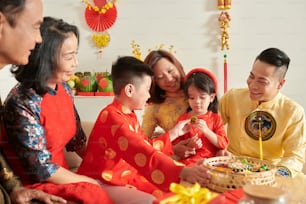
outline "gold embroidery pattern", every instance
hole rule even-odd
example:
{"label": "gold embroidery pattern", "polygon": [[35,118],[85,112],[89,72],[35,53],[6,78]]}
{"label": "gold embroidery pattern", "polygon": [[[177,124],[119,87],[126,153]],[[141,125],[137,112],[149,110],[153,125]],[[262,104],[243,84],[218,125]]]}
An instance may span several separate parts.
{"label": "gold embroidery pattern", "polygon": [[118,138],[118,142],[119,148],[121,151],[126,151],[128,147],[128,141],[126,137],[121,136],[121,137]]}
{"label": "gold embroidery pattern", "polygon": [[112,179],[112,175],[113,175],[111,170],[106,170],[102,172],[101,176],[104,180],[109,181],[113,180]]}
{"label": "gold embroidery pattern", "polygon": [[165,180],[165,176],[163,172],[159,170],[154,170],[151,175],[152,181],[157,184],[162,184]]}
{"label": "gold embroidery pattern", "polygon": [[140,167],[144,167],[146,165],[147,161],[147,160],[146,156],[142,153],[137,153],[135,156],[134,160],[135,160],[136,165],[138,165]]}

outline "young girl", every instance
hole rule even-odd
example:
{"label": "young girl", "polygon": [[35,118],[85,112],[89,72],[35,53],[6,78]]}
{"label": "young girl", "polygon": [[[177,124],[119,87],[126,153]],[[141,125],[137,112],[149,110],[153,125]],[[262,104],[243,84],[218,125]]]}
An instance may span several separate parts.
{"label": "young girl", "polygon": [[194,141],[194,148],[195,154],[187,158],[180,158],[179,161],[187,165],[191,165],[201,158],[208,158],[216,155],[217,151],[222,150],[227,148],[229,142],[225,132],[224,126],[221,118],[218,114],[218,101],[216,93],[217,91],[217,81],[214,75],[208,70],[201,68],[195,68],[188,73],[185,78],[185,84],[184,91],[188,99],[189,107],[186,113],[184,113],[178,118],[177,122],[183,120],[190,119],[193,124],[189,132],[173,141],[174,146],[180,141],[189,138],[195,138],[190,142]]}

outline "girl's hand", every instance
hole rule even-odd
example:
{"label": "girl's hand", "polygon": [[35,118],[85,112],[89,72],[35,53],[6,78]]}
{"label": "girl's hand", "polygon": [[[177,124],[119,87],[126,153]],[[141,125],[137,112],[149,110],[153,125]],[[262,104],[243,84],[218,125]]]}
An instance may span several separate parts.
{"label": "girl's hand", "polygon": [[195,127],[201,131],[202,133],[207,134],[208,131],[212,131],[208,128],[206,121],[202,119],[199,119],[195,122],[194,127]]}

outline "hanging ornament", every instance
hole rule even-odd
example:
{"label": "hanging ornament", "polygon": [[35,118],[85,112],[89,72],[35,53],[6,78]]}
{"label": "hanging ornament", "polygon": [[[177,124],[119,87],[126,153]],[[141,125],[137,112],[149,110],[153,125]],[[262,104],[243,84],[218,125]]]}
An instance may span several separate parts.
{"label": "hanging ornament", "polygon": [[227,56],[228,55],[224,54],[224,67],[223,65],[224,71],[223,69],[224,75],[224,93],[227,92],[227,91],[228,87],[227,89],[228,80],[227,82],[228,76],[226,75],[228,75],[227,60]]}
{"label": "hanging ornament", "polygon": [[218,10],[224,10],[232,8],[231,7],[231,0],[218,0]]}
{"label": "hanging ornament", "polygon": [[[141,49],[139,44],[136,43],[135,40],[132,40],[132,42],[130,44],[132,48],[132,53],[134,57],[142,61],[143,61]],[[153,48],[149,48],[147,51],[148,53],[152,51],[153,50],[162,50],[164,49],[167,50],[167,49],[165,49],[165,43],[164,45],[164,43],[160,43],[162,44],[157,45]],[[171,45],[168,47],[168,53],[169,52],[173,54],[177,52],[174,50],[174,46],[172,45]]]}
{"label": "hanging ornament", "polygon": [[96,5],[96,7],[87,6],[86,10],[85,11],[85,17],[87,25],[93,30],[97,32],[102,32],[112,27],[116,20],[117,16],[117,10],[114,4],[110,3],[108,3],[100,9]]}
{"label": "hanging ornament", "polygon": [[108,33],[106,32],[102,32],[104,33],[96,33],[92,35],[92,39],[94,43],[94,44],[98,49],[98,57],[100,58],[102,57],[103,49],[103,48],[107,47],[110,41],[110,37]]}
{"label": "hanging ornament", "polygon": [[107,47],[110,41],[110,37],[107,31],[107,30],[113,26],[116,21],[117,17],[117,10],[115,4],[116,1],[112,0],[93,0],[94,5],[87,0],[82,0],[82,2],[86,4],[85,15],[85,20],[87,24],[91,30],[95,31],[95,33],[91,36],[94,44],[98,49],[98,57],[101,57],[102,51],[103,53],[103,48]]}
{"label": "hanging ornament", "polygon": [[225,11],[222,11],[218,18],[219,23],[220,21],[221,37],[221,50],[224,50],[226,47],[227,51],[229,48],[228,39],[229,41],[229,36],[228,32],[229,24],[231,19],[229,13]]}
{"label": "hanging ornament", "polygon": [[[230,46],[229,45],[229,36],[228,29],[230,24],[231,18],[229,14],[226,10],[230,9],[231,7],[231,0],[218,0],[218,10],[221,10],[221,12],[219,16],[218,15],[218,20],[220,24],[221,35],[220,36],[221,48],[222,52],[224,50],[229,50]],[[225,54],[223,55],[224,59],[223,67],[224,77],[224,93],[227,92],[228,88],[228,71],[227,54]]]}
{"label": "hanging ornament", "polygon": [[101,34],[100,33],[94,34],[92,35],[92,39],[96,47],[101,48],[106,47],[110,41],[110,37],[108,33],[106,32]]}

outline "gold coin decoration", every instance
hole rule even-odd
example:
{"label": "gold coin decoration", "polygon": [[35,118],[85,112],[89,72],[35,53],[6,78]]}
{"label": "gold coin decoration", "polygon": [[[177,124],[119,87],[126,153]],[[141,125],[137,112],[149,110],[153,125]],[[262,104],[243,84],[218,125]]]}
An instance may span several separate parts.
{"label": "gold coin decoration", "polygon": [[164,144],[163,141],[159,140],[157,140],[153,142],[153,148],[160,151],[164,148]]}
{"label": "gold coin decoration", "polygon": [[113,125],[111,128],[111,133],[113,137],[115,135],[117,130],[119,126],[120,125]]}
{"label": "gold coin decoration", "polygon": [[125,179],[123,178],[128,177],[131,175],[131,170],[126,170],[122,172],[121,177],[121,178]]}
{"label": "gold coin decoration", "polygon": [[153,195],[157,198],[159,198],[163,196],[164,195],[162,191],[157,189],[158,190],[154,190],[152,194]]}
{"label": "gold coin decoration", "polygon": [[99,146],[103,149],[105,149],[107,147],[107,143],[105,138],[104,137],[100,137],[98,140]]}
{"label": "gold coin decoration", "polygon": [[108,115],[108,111],[106,110],[102,112],[100,117],[100,121],[103,123],[107,120]]}
{"label": "gold coin decoration", "polygon": [[154,183],[158,184],[162,184],[164,182],[165,178],[165,176],[163,172],[159,170],[155,170],[151,173],[151,177]]}
{"label": "gold coin decoration", "polygon": [[113,149],[109,148],[108,147],[105,151],[105,158],[110,159],[111,159],[115,158],[116,154],[116,153]]}
{"label": "gold coin decoration", "polygon": [[118,144],[121,151],[126,151],[128,147],[128,141],[126,137],[122,136],[118,138]]}
{"label": "gold coin decoration", "polygon": [[102,172],[101,176],[104,180],[109,181],[113,180],[112,179],[112,171],[110,170],[106,170]]}
{"label": "gold coin decoration", "polygon": [[134,159],[136,164],[140,167],[144,167],[145,166],[147,161],[147,157],[142,153],[138,153],[136,154]]}

